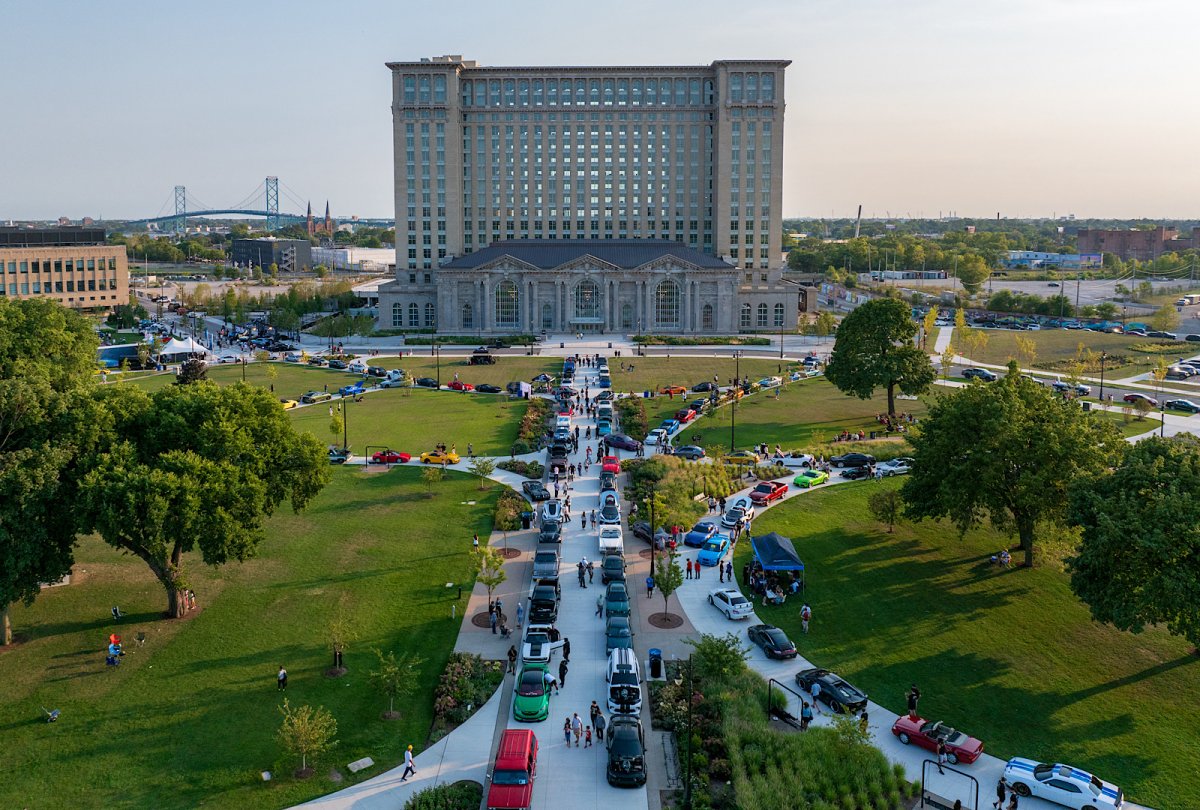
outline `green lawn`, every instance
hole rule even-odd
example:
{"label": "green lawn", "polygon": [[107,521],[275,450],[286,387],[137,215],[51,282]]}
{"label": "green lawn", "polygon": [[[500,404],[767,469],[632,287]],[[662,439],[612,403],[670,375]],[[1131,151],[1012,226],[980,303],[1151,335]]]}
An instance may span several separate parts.
{"label": "green lawn", "polygon": [[[1148,371],[1153,368],[1157,357],[1163,356],[1169,363],[1179,355],[1174,353],[1160,354],[1131,350],[1132,346],[1161,344],[1160,340],[1079,330],[1052,329],[1029,332],[1006,330],[982,330],[988,337],[987,345],[971,359],[978,362],[1004,365],[1012,358],[1026,364],[1017,348],[1017,337],[1033,340],[1038,349],[1032,366],[1061,374],[1068,371],[1065,364],[1076,356],[1080,344],[1096,353],[1106,352],[1111,356],[1105,366],[1105,374],[1114,379]],[[1180,353],[1189,353],[1185,343],[1178,343]],[[1099,368],[1086,372],[1091,376],[1098,376]]]}
{"label": "green lawn", "polygon": [[[89,538],[79,545],[75,584],[45,591],[31,608],[15,607],[12,621],[23,642],[0,656],[0,703],[7,776],[0,784],[0,806],[20,808],[101,807],[286,807],[335,789],[325,776],[336,763],[350,782],[373,776],[399,761],[408,742],[421,751],[431,725],[433,686],[453,647],[473,578],[469,556],[471,532],[488,533],[496,490],[480,494],[474,479],[451,475],[428,501],[417,469],[397,469],[383,474],[344,469],[304,514],[273,517],[259,558],[213,571],[191,559],[188,570],[201,609],[182,622],[160,619],[166,597],[144,564]],[[288,668],[290,703],[326,706],[338,720],[340,744],[309,782],[295,782],[274,738],[280,720],[274,674],[282,663]],[[387,704],[367,684],[376,647],[417,653],[427,659],[414,697],[400,702],[405,716],[391,723],[378,719]],[[325,628],[340,609],[352,620],[357,636],[345,654],[349,675],[337,680],[322,677],[330,662]],[[119,668],[105,668],[103,651],[109,632],[122,632],[128,652]],[[379,764],[356,778],[344,770],[345,763],[369,754]],[[42,707],[61,709],[62,717],[54,726],[42,722]],[[117,626],[107,617],[111,605],[120,605],[128,618]],[[464,583],[463,599],[444,587],[446,582]],[[264,784],[258,773],[273,770],[277,780]],[[149,637],[143,648],[133,640],[139,630]]]}
{"label": "green lawn", "polygon": [[[728,385],[736,372],[754,381],[766,376],[776,376],[781,365],[785,370],[796,365],[786,360],[751,358],[744,358],[739,361],[729,357],[701,357],[685,356],[667,357],[658,355],[650,357],[608,358],[614,391],[625,392],[641,392],[648,389],[657,390],[668,384],[685,386],[690,390],[693,385],[705,381],[712,381],[714,374],[718,376],[721,385]],[[627,368],[633,365],[633,371],[622,370],[622,363]],[[689,395],[689,399],[702,395]]]}
{"label": "green lawn", "polygon": [[[452,381],[456,372],[462,381],[474,384],[491,384],[503,387],[512,381],[528,381],[542,372],[557,375],[562,371],[562,359],[552,357],[495,355],[496,363],[492,365],[471,366],[467,357],[442,354],[440,358],[441,380],[444,385]],[[370,364],[383,366],[388,369],[400,367],[406,370],[414,377],[437,377],[437,359],[419,350],[412,356],[363,358]]]}
{"label": "green lawn", "polygon": [[[814,613],[811,634],[800,634],[799,601],[791,600],[782,608],[762,608],[761,618],[784,628],[807,657],[836,671],[894,712],[904,711],[904,690],[915,681],[922,689],[921,714],[946,721],[982,739],[990,753],[1002,758],[1019,755],[1078,765],[1122,786],[1132,800],[1163,808],[1200,807],[1200,658],[1182,641],[1155,629],[1135,636],[1092,622],[1085,607],[1070,593],[1066,576],[1052,564],[1030,570],[1001,571],[988,565],[989,556],[1007,543],[991,530],[972,532],[961,540],[953,528],[940,523],[901,524],[891,536],[866,513],[866,498],[882,485],[864,482],[843,485],[776,506],[754,522],[755,534],[776,531],[791,538],[807,567],[808,594]],[[748,542],[738,545],[737,571],[750,553]]]}
{"label": "green lawn", "polygon": [[[297,364],[277,362],[273,363],[250,363],[245,366],[244,375],[246,383],[266,388],[272,388],[279,398],[297,399],[308,390],[322,390],[326,387],[335,392],[340,387],[361,379],[362,375],[343,371]],[[213,364],[208,366],[207,373],[208,378],[223,385],[241,381],[243,377],[243,366],[234,364]],[[175,375],[172,371],[161,374],[131,377],[127,382],[147,390],[156,390],[174,383]],[[120,375],[114,375],[109,378],[111,384],[120,379]],[[275,376],[270,376],[273,369]]]}
{"label": "green lawn", "polygon": [[1160,422],[1156,415],[1139,420],[1134,416],[1127,421],[1123,413],[1108,411],[1093,411],[1097,418],[1112,423],[1121,433],[1125,438],[1141,435],[1159,427]]}
{"label": "green lawn", "polygon": [[[468,443],[473,444],[474,453],[482,455],[506,455],[517,437],[519,422],[528,405],[523,401],[510,399],[507,395],[474,394],[413,388],[407,389],[388,389],[367,393],[360,402],[346,401],[348,442],[353,452],[360,455],[370,446],[377,450],[386,446],[415,456],[439,443],[454,445],[459,454],[465,456]],[[321,442],[342,444],[342,433],[334,437],[330,430],[329,404],[319,403],[290,411],[297,428],[313,433]]]}

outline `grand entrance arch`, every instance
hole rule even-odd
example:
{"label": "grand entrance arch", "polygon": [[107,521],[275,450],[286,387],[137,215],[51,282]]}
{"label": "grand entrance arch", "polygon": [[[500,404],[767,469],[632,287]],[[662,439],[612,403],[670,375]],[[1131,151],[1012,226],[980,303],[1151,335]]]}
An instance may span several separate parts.
{"label": "grand entrance arch", "polygon": [[596,282],[590,278],[584,278],[577,283],[572,294],[572,303],[570,323],[574,330],[580,332],[594,332],[603,331],[604,324],[603,309],[600,288]]}

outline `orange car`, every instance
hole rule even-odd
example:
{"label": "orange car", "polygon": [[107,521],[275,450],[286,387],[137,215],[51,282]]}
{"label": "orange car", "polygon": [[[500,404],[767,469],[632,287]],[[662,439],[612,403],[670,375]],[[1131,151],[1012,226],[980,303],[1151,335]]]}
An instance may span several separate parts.
{"label": "orange car", "polygon": [[668,385],[670,386],[665,386],[660,389],[660,394],[667,395],[681,395],[686,394],[688,390],[686,387],[677,385]]}

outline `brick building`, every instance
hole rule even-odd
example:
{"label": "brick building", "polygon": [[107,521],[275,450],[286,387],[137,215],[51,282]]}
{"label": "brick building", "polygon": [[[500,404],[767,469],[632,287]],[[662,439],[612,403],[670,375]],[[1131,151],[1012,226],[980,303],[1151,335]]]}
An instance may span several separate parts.
{"label": "brick building", "polygon": [[1193,228],[1191,237],[1180,237],[1176,229],[1159,226],[1151,230],[1111,229],[1080,229],[1077,238],[1078,253],[1111,253],[1124,260],[1150,261],[1168,253],[1200,248],[1200,227]]}
{"label": "brick building", "polygon": [[107,245],[105,229],[93,227],[67,227],[33,228],[0,227],[0,295],[10,299],[41,297],[53,298],[66,307],[83,310],[110,310],[119,304],[129,303],[129,273],[125,245]]}

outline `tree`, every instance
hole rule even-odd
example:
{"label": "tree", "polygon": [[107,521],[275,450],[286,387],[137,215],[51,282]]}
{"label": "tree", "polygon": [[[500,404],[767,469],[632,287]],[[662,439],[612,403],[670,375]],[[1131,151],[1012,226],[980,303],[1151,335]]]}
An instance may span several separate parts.
{"label": "tree", "polygon": [[698,640],[689,639],[684,642],[694,648],[692,658],[696,673],[703,682],[716,685],[728,683],[745,670],[750,648],[745,646],[740,636],[731,632],[721,636],[703,633]]}
{"label": "tree", "polygon": [[1097,316],[1105,320],[1110,320],[1115,319],[1119,310],[1115,303],[1108,301],[1104,301],[1096,306]]}
{"label": "tree", "polygon": [[1171,304],[1165,304],[1156,311],[1150,319],[1150,323],[1154,330],[1161,331],[1173,331],[1179,327],[1180,321],[1180,315],[1176,308]]}
{"label": "tree", "polygon": [[203,381],[207,380],[207,367],[203,360],[194,358],[186,360],[182,363],[174,384],[182,386],[194,384]]}
{"label": "tree", "polygon": [[1020,361],[1021,367],[1032,369],[1037,356],[1037,344],[1034,339],[1025,337],[1019,335],[1015,338],[1017,349],[1017,354]]}
{"label": "tree", "polygon": [[357,335],[364,337],[370,337],[375,330],[375,320],[372,316],[364,314],[352,316],[350,328],[351,333]]}
{"label": "tree", "polygon": [[991,274],[987,263],[983,257],[974,253],[967,253],[960,257],[957,264],[956,275],[969,295],[976,295],[981,288],[982,284]]}
{"label": "tree", "polygon": [[394,710],[395,699],[406,697],[414,691],[417,683],[417,669],[425,663],[424,659],[407,652],[397,658],[395,652],[390,650],[386,657],[380,649],[373,649],[378,661],[378,668],[368,673],[372,684],[388,699],[389,707],[382,717],[389,720],[400,718],[401,713]]}
{"label": "tree", "polygon": [[500,550],[487,545],[482,545],[472,550],[474,556],[477,573],[477,581],[486,587],[490,603],[494,589],[504,582],[507,577],[504,568],[504,557]]}
{"label": "tree", "polygon": [[240,383],[224,388],[207,382],[184,386],[171,386],[148,394],[130,386],[108,386],[99,390],[112,428],[112,439],[83,479],[77,503],[83,531],[96,531],[110,545],[144,560],[166,590],[168,615],[178,618],[185,612],[179,592],[186,587],[184,555],[198,549],[204,563],[214,566],[252,558],[265,535],[263,523],[286,498],[297,513],[308,505],[331,478],[325,450],[313,435],[299,432],[267,391]]}
{"label": "tree", "polygon": [[444,472],[443,468],[435,466],[430,466],[422,469],[422,480],[426,487],[426,491],[427,497],[433,497],[432,487],[443,480],[444,476]]}
{"label": "tree", "polygon": [[814,323],[814,334],[821,337],[824,337],[834,333],[837,327],[836,317],[830,311],[822,311],[817,316]]}
{"label": "tree", "polygon": [[1136,417],[1137,421],[1144,421],[1152,409],[1153,407],[1150,402],[1145,399],[1139,398],[1132,404],[1137,415]]}
{"label": "tree", "polygon": [[494,460],[483,457],[476,457],[468,467],[469,472],[479,477],[479,488],[481,491],[487,488],[487,479],[494,471],[496,466]]}
{"label": "tree", "polygon": [[934,333],[937,327],[936,322],[939,316],[938,306],[932,305],[923,318],[923,328],[922,347],[925,351],[929,352],[928,337]]}
{"label": "tree", "polygon": [[284,718],[277,735],[287,753],[301,757],[301,768],[294,774],[300,778],[307,778],[312,772],[306,764],[310,757],[315,758],[336,746],[337,724],[330,712],[323,707],[314,708],[304,705],[293,709],[286,697],[280,711]]}
{"label": "tree", "polygon": [[326,672],[327,676],[340,677],[348,672],[343,663],[343,654],[349,642],[356,638],[357,634],[351,621],[342,605],[330,621],[327,631],[328,638],[333,654],[333,667]]}
{"label": "tree", "polygon": [[835,386],[847,394],[868,400],[878,387],[887,387],[888,414],[895,415],[895,388],[909,395],[924,393],[937,377],[928,356],[912,343],[917,329],[910,316],[909,307],[899,300],[878,299],[863,304],[844,318],[839,328],[833,351],[825,375]]}
{"label": "tree", "polygon": [[0,350],[0,379],[5,380],[32,376],[45,379],[54,390],[61,391],[76,388],[87,383],[96,364],[96,351],[99,341],[89,322],[81,316],[50,299],[0,300]]}
{"label": "tree", "polygon": [[872,494],[868,500],[868,511],[877,521],[888,524],[890,534],[894,531],[894,526],[901,514],[903,503],[898,490],[892,489],[887,489]]}
{"label": "tree", "polygon": [[341,436],[345,425],[342,409],[339,402],[339,407],[331,409],[331,414],[328,428],[336,443]]}
{"label": "tree", "polygon": [[949,518],[963,534],[988,518],[998,529],[1019,535],[1026,565],[1032,565],[1036,524],[1061,518],[1065,512],[1068,486],[1075,478],[1102,470],[1121,454],[1124,443],[1114,427],[1093,417],[1074,403],[1060,402],[1048,389],[1021,377],[1015,362],[1010,364],[1007,376],[993,384],[964,386],[938,399],[921,421],[920,430],[909,434],[915,463],[901,490],[907,518]]}
{"label": "tree", "polygon": [[1131,446],[1115,470],[1081,478],[1071,487],[1070,521],[1082,529],[1082,541],[1075,556],[1067,560],[1072,590],[1089,607],[1093,619],[1138,634],[1148,625],[1165,625],[1169,632],[1183,637],[1194,645],[1200,645],[1200,498],[1200,444],[1195,437],[1185,435],[1168,439],[1151,437]]}
{"label": "tree", "polygon": [[678,562],[679,553],[676,549],[672,548],[657,556],[653,573],[655,584],[664,600],[664,613],[669,612],[669,599],[681,585],[683,581],[683,571]]}

